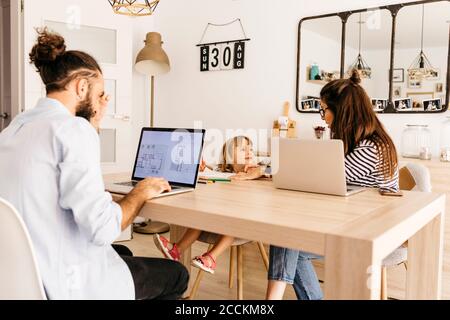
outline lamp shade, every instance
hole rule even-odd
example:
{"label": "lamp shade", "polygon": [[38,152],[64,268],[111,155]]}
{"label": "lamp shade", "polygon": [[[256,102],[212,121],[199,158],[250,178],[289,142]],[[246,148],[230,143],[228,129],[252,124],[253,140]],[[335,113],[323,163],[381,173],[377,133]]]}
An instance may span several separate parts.
{"label": "lamp shade", "polygon": [[168,56],[162,48],[162,44],[161,35],[156,32],[151,32],[146,35],[145,47],[141,50],[137,56],[135,66],[137,71],[143,74],[147,75],[154,76],[167,73],[170,71],[170,62]]}

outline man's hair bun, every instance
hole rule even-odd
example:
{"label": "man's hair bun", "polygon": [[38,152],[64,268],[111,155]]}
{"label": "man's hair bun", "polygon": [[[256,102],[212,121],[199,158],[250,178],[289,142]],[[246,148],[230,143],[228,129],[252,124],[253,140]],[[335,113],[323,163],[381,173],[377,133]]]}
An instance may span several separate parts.
{"label": "man's hair bun", "polygon": [[30,63],[33,63],[39,71],[42,66],[54,62],[59,56],[64,55],[66,51],[66,47],[64,38],[58,34],[49,32],[47,28],[42,29],[37,29],[38,35],[37,43],[34,46],[30,54]]}

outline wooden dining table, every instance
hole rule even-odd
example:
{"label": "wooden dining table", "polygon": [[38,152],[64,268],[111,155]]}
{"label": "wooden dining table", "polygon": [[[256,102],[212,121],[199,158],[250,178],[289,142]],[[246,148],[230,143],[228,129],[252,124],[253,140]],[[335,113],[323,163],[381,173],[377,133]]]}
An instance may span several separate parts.
{"label": "wooden dining table", "polygon": [[[441,293],[443,233],[445,210],[445,195],[433,193],[403,192],[403,196],[383,196],[373,188],[349,197],[343,197],[276,189],[271,181],[242,181],[230,183],[200,184],[194,192],[159,198],[147,202],[140,213],[142,217],[171,224],[171,241],[180,240],[187,227],[304,251],[324,256],[325,275],[324,290],[324,299],[380,299],[381,265],[383,259],[408,240],[408,261],[406,299],[440,299]],[[105,175],[105,180],[109,182],[127,181],[129,174]],[[191,250],[185,250],[181,262],[190,270]],[[121,196],[114,195],[115,200],[119,200]]]}

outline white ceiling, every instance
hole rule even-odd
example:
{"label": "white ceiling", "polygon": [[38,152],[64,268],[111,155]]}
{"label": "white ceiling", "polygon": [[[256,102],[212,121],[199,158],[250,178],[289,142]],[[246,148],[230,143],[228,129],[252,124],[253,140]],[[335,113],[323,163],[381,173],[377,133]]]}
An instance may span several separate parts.
{"label": "white ceiling", "polygon": [[[361,13],[362,21],[362,50],[390,49],[392,22],[391,13],[387,10],[379,10],[375,11]],[[450,4],[447,0],[442,2],[430,3],[424,6],[425,10],[424,19],[425,24],[424,33],[424,47],[448,47],[450,19]],[[422,5],[402,7],[397,17],[396,34],[396,40],[397,48],[403,49],[408,48],[420,48],[421,36]],[[305,21],[301,27],[304,28],[328,38],[340,42],[341,32],[341,20],[336,17],[325,18]],[[351,47],[357,50],[359,39],[359,13],[355,13],[350,16],[347,24],[346,41],[346,45]]]}

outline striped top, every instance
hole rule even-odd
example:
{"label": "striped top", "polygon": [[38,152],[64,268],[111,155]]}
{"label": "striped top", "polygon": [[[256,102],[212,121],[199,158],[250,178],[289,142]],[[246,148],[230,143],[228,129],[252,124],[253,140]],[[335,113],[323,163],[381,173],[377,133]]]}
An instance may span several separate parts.
{"label": "striped top", "polygon": [[345,161],[345,166],[347,183],[349,184],[373,188],[378,188],[384,191],[395,192],[399,192],[399,180],[398,167],[393,178],[385,179],[381,165],[383,164],[379,157],[377,147],[375,143],[367,139],[360,142],[353,151],[346,156]]}

